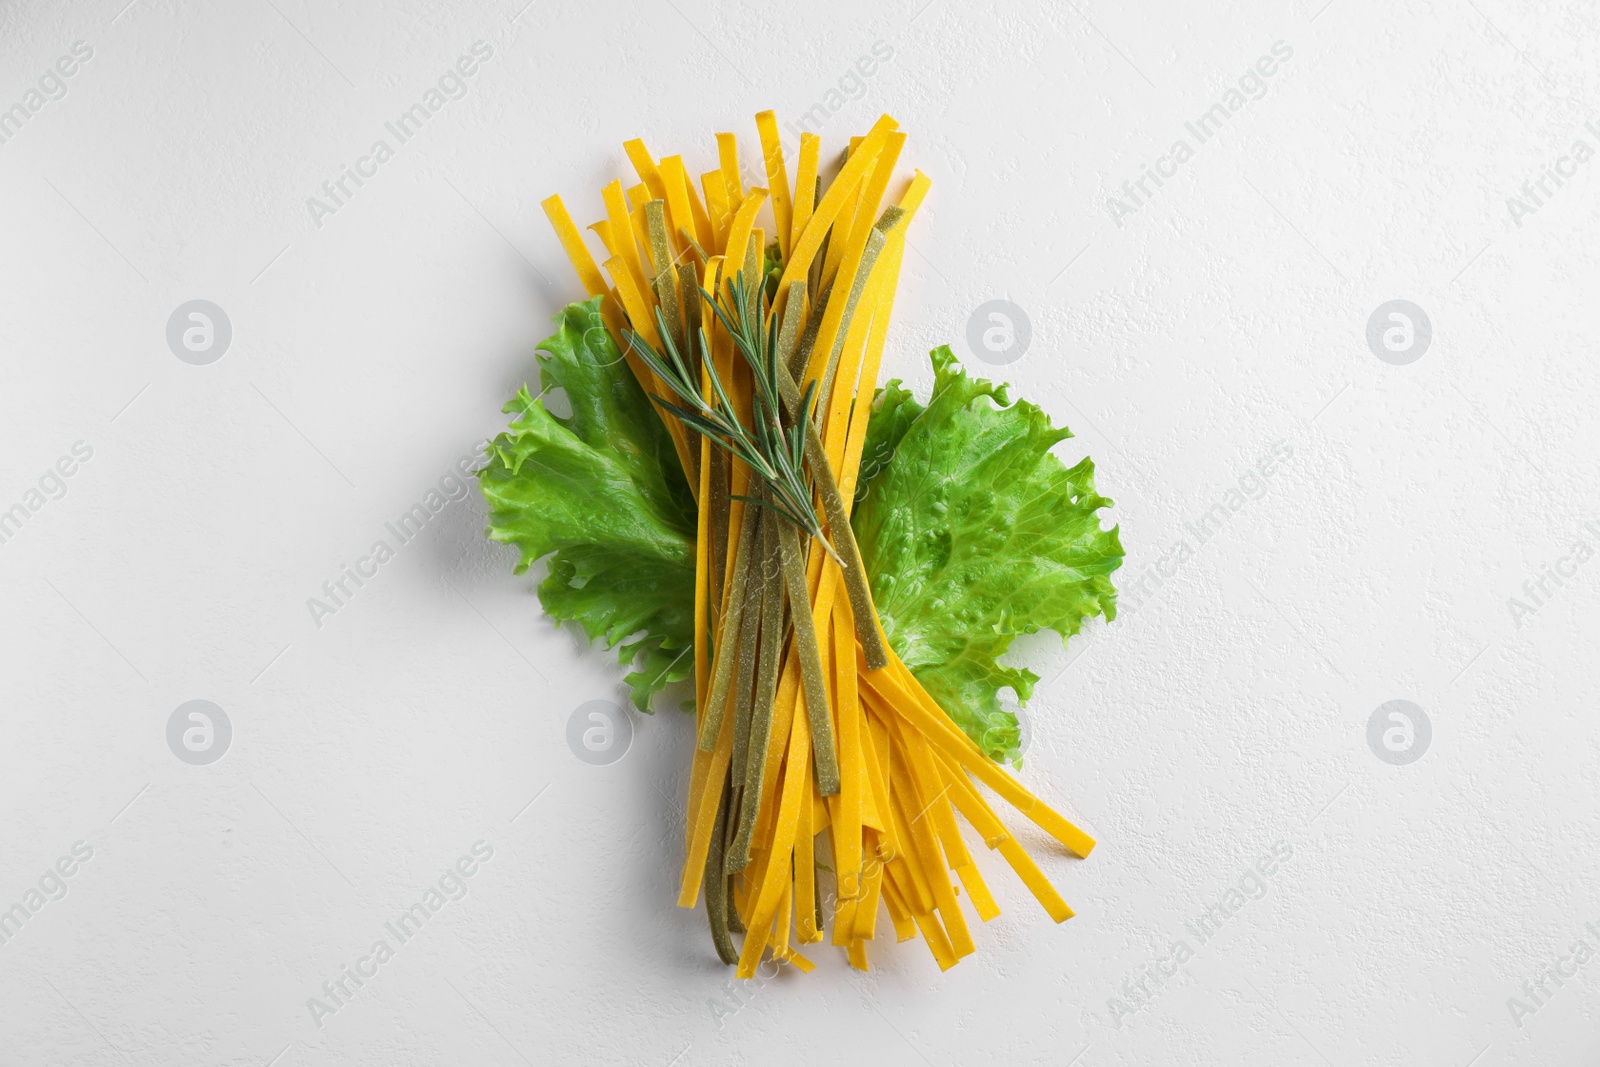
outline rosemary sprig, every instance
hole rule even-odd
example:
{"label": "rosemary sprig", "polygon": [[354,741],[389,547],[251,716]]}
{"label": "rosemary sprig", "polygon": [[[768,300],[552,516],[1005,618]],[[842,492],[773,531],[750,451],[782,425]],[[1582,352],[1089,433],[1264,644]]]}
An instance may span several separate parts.
{"label": "rosemary sprig", "polygon": [[[758,388],[753,398],[753,426],[747,429],[739,419],[712,360],[704,327],[697,332],[701,360],[714,394],[710,401],[702,395],[694,374],[677,345],[659,307],[655,315],[664,355],[636,332],[624,329],[624,340],[684,404],[654,396],[657,403],[748,465],[771,489],[770,500],[748,495],[736,499],[773,509],[818,540],[832,558],[839,560],[812,505],[813,489],[805,467],[805,417],[786,428],[779,414],[782,402],[777,377],[777,323],[763,329],[765,294],[757,306],[741,272],[730,284],[731,295],[721,302],[703,288],[700,293],[734,338],[750,366]],[[809,417],[817,385],[809,383],[799,405],[803,415]],[[724,305],[732,305],[732,316]]]}
{"label": "rosemary sprig", "polygon": [[[769,722],[772,685],[752,693],[758,672],[751,660],[763,644],[771,668],[767,681],[775,681],[775,648],[767,642],[781,632],[784,596],[791,608],[812,742],[817,784],[822,796],[837,795],[841,787],[826,686],[807,588],[799,531],[809,533],[843,569],[846,565],[827,538],[813,504],[813,489],[806,467],[809,435],[816,435],[811,415],[817,383],[809,383],[797,403],[787,365],[780,363],[779,322],[766,323],[765,285],[749,286],[743,270],[730,282],[723,300],[701,288],[701,296],[734,339],[753,374],[752,425],[748,430],[739,420],[713,361],[705,329],[699,329],[700,363],[714,396],[705,398],[658,309],[655,316],[665,355],[634,332],[624,330],[625,341],[684,404],[657,397],[655,401],[721,448],[745,462],[761,480],[754,495],[737,498],[764,509],[762,527],[784,516],[763,551],[752,542],[754,510],[748,508],[731,577],[743,606],[731,605],[712,679],[709,704],[697,744],[703,751],[712,747],[732,699],[735,727],[729,815],[733,838],[726,842],[725,865],[730,871],[742,869],[760,791],[751,796],[746,786],[755,769],[749,753],[751,726],[757,728],[756,747],[762,746],[761,729]],[[776,582],[777,602],[762,606],[761,583],[746,569],[762,558],[777,569],[761,576],[769,591]],[[739,627],[737,680],[730,647],[733,627]]]}

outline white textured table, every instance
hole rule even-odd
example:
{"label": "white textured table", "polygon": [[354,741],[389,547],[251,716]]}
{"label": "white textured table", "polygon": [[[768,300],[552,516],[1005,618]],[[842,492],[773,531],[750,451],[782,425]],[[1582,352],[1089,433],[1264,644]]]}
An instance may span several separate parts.
{"label": "white textured table", "polygon": [[[1591,5],[1088,2],[992,11],[959,3],[766,5],[423,4],[23,2],[0,12],[0,314],[5,350],[0,398],[0,709],[0,1065],[976,1063],[1551,1066],[1594,1063],[1600,914],[1595,705],[1600,464],[1595,447],[1600,20]],[[994,371],[1077,431],[1062,456],[1093,455],[1127,547],[1121,618],[1062,648],[1043,634],[1017,656],[1040,672],[1023,778],[1101,838],[1087,862],[1040,852],[1079,917],[1053,927],[1010,875],[981,856],[1006,913],[978,932],[979,954],[945,975],[920,943],[876,949],[866,976],[823,948],[817,973],[738,984],[713,961],[702,914],[673,907],[690,734],[675,710],[634,716],[623,758],[592,767],[568,749],[568,719],[584,702],[620,700],[620,670],[547,622],[460,479],[559,306],[579,293],[537,202],[559,190],[588,218],[630,135],[709,169],[715,128],[752,138],[762,107],[839,143],[888,110],[912,135],[902,160],[935,179],[907,256],[888,369],[927,389],[926,349],[948,340],[975,370],[968,319],[991,299],[1022,309],[1032,341]]]}

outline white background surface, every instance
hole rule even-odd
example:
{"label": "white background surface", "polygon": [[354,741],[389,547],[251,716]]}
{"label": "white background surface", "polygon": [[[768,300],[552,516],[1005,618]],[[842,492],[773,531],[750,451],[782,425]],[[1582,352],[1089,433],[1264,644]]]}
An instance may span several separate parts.
{"label": "white background surface", "polygon": [[[1507,605],[1595,521],[1596,162],[1517,223],[1505,205],[1600,120],[1594,7],[1481,0],[1002,5],[807,5],[428,3],[13,3],[0,12],[0,107],[19,100],[80,39],[94,54],[0,152],[1,509],[18,502],[78,440],[94,455],[1,549],[0,908],[19,901],[78,840],[94,855],[0,950],[0,1064],[187,1065],[850,1062],[1301,1065],[1582,1065],[1600,1054],[1593,961],[1515,1019],[1507,1003],[1600,923],[1596,631],[1600,564],[1582,568],[1519,625]],[[1041,674],[1024,779],[1102,840],[1086,862],[1035,849],[1079,917],[1053,927],[1010,874],[980,855],[1006,913],[977,932],[979,954],[942,975],[921,943],[875,948],[869,976],[822,947],[817,973],[739,985],[713,959],[702,913],[674,907],[690,735],[676,710],[635,719],[632,750],[612,767],[580,764],[563,740],[572,708],[622,694],[611,657],[548,625],[509,551],[485,543],[481,499],[453,503],[319,629],[305,603],[489,434],[557,308],[580,293],[537,204],[559,190],[586,223],[630,136],[710,170],[720,128],[754,141],[755,110],[796,122],[879,40],[895,54],[821,129],[830,151],[888,110],[912,136],[901,160],[935,181],[911,234],[887,370],[927,389],[926,349],[950,341],[964,358],[967,317],[985,299],[1010,298],[1032,318],[1033,346],[1002,374],[1078,433],[1063,455],[1093,454],[1127,549],[1123,588],[1165,559],[1159,589],[1065,651],[1046,634],[1016,656]],[[477,840],[494,849],[469,886],[320,1028],[306,1003]],[[320,228],[305,204],[478,39],[495,52],[454,100]],[[1121,226],[1105,206],[1280,39],[1294,57]],[[214,365],[180,363],[164,341],[167,316],[195,297],[225,308],[234,340]],[[224,707],[235,734],[219,763],[180,763],[164,738],[174,708],[199,697]],[[1434,339],[1410,366],[1380,362],[1363,337],[1372,310],[1400,297],[1426,309]],[[1418,703],[1434,727],[1423,759],[1394,767],[1367,746],[1368,716],[1395,697]],[[1294,852],[1207,944],[1186,930],[1278,842]],[[1209,541],[1189,531],[1279,440],[1293,454]],[[1130,1015],[1114,1005],[1182,939],[1195,954]]]}

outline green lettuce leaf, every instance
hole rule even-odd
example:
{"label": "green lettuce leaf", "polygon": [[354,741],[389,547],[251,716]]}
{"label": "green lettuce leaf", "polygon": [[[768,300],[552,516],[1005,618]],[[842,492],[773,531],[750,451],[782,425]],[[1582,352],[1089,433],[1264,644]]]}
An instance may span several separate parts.
{"label": "green lettuce leaf", "polygon": [[[1109,577],[1123,559],[1117,529],[1101,530],[1097,511],[1112,502],[1096,494],[1088,459],[1068,470],[1047,450],[1068,435],[1033,404],[1007,401],[1006,387],[967,377],[946,347],[931,353],[937,378],[933,398],[924,406],[895,380],[879,392],[869,424],[853,521],[885,629],[895,650],[968,735],[995,759],[1018,761],[1018,720],[998,703],[1004,687],[1026,702],[1038,676],[999,663],[1015,635],[1050,628],[1069,638],[1090,615],[1115,616],[1115,592]],[[557,418],[523,387],[505,409],[515,420],[493,443],[479,481],[490,508],[489,537],[519,547],[518,574],[548,554],[550,575],[537,589],[544,611],[619,649],[635,704],[646,711],[655,692],[692,674],[695,508],[665,428],[603,327],[595,300],[566,307],[539,355],[541,387],[564,389],[573,414]]]}
{"label": "green lettuce leaf", "polygon": [[[537,588],[542,607],[554,620],[578,622],[591,639],[602,638],[632,670],[625,679],[640,710],[649,711],[653,693],[692,674],[695,511],[693,501],[665,427],[602,324],[598,298],[569,306],[556,316],[557,332],[539,345],[540,397],[532,397],[524,386],[503,410],[515,417],[506,431],[492,440],[487,464],[477,475],[489,508],[488,537],[519,548],[518,575],[549,554],[548,576]],[[559,418],[546,408],[541,394],[558,387],[564,390],[572,415]]]}
{"label": "green lettuce leaf", "polygon": [[1092,462],[1087,458],[1068,470],[1048,449],[1071,435],[1030,402],[1009,402],[1005,386],[966,376],[947,346],[932,352],[936,380],[932,399],[922,406],[895,380],[880,391],[863,450],[863,469],[853,521],[884,629],[895,651],[962,729],[994,759],[1020,763],[1018,722],[999,702],[999,689],[1010,688],[1025,703],[1039,677],[1031,671],[999,663],[1015,636],[1049,627],[1067,640],[1091,616],[1115,617],[1115,590],[1109,577],[1124,557],[1117,529],[1101,530],[1098,510],[1113,503],[1095,492]]}

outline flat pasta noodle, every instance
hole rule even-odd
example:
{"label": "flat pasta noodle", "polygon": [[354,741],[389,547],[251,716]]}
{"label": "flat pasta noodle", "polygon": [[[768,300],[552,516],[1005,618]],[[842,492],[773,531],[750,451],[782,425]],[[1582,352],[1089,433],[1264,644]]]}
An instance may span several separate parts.
{"label": "flat pasta noodle", "polygon": [[[969,914],[986,923],[1001,910],[969,847],[966,830],[1001,857],[1052,920],[1063,921],[1074,913],[978,787],[979,783],[1078,857],[1089,855],[1094,840],[1023,786],[975,745],[892,650],[883,669],[869,670],[860,637],[884,636],[859,583],[845,597],[846,576],[830,546],[827,513],[849,522],[889,333],[908,230],[931,186],[927,175],[915,171],[893,207],[885,208],[907,137],[887,114],[855,139],[836,177],[822,185],[820,137],[801,133],[792,182],[774,112],[755,116],[766,186],[745,187],[736,134],[715,134],[716,164],[693,181],[681,153],[656,158],[637,137],[622,145],[638,181],[612,180],[600,190],[606,217],[591,226],[607,254],[598,262],[558,194],[541,205],[585,293],[599,299],[604,321],[645,393],[680,406],[697,401],[755,432],[757,416],[771,419],[779,440],[794,425],[792,390],[780,423],[770,374],[746,354],[759,341],[731,309],[736,290],[751,299],[758,331],[783,318],[784,343],[802,350],[798,388],[814,387],[812,415],[818,428],[800,471],[825,462],[843,503],[802,495],[800,509],[778,518],[773,478],[724,450],[731,443],[658,407],[694,496],[693,687],[697,742],[689,772],[678,904],[693,908],[704,894],[719,952],[747,979],[766,956],[810,973],[803,946],[831,940],[852,968],[867,971],[872,941],[922,939],[941,971],[977,950]],[[792,543],[771,524],[802,521],[808,507],[817,527]],[[742,672],[735,663],[759,650],[761,666]],[[816,640],[812,650],[800,638],[807,618]],[[732,325],[715,314],[704,293],[733,317]],[[669,340],[681,367],[662,358]],[[782,558],[780,585],[768,569]]]}
{"label": "flat pasta noodle", "polygon": [[729,203],[735,207],[741,206],[744,195],[738,159],[738,151],[737,136],[732,133],[719,133],[715,136],[717,142],[721,174]]}
{"label": "flat pasta noodle", "polygon": [[685,229],[705,249],[710,247],[714,242],[706,211],[688,178],[681,156],[668,156],[660,162],[660,176],[665,188],[665,197],[668,206],[669,228],[681,248],[683,241],[682,233]]}
{"label": "flat pasta noodle", "polygon": [[[650,288],[639,255],[630,209],[625,200],[621,182],[617,179],[603,189],[603,197],[607,211],[608,243],[614,258],[620,259],[636,289],[646,291]],[[634,318],[634,312],[624,305],[636,332],[648,335],[653,325],[649,322],[640,323]],[[612,276],[613,284],[620,284],[616,273],[608,264],[607,270]]]}
{"label": "flat pasta noodle", "polygon": [[623,148],[641,181],[649,187],[653,196],[660,198],[663,194],[655,162],[641,138],[633,138],[623,143]]}
{"label": "flat pasta noodle", "polygon": [[787,258],[792,237],[791,230],[793,208],[786,166],[775,113],[769,110],[759,113],[756,118],[781,255]]}
{"label": "flat pasta noodle", "polygon": [[815,208],[820,150],[820,139],[817,135],[807,132],[801,135],[789,244],[785,251],[785,260],[789,258],[791,252],[799,243]]}
{"label": "flat pasta noodle", "polygon": [[559,194],[547,198],[542,202],[542,206],[575,270],[586,291],[591,296],[604,296],[610,292],[599,269],[582,238]]}

